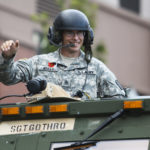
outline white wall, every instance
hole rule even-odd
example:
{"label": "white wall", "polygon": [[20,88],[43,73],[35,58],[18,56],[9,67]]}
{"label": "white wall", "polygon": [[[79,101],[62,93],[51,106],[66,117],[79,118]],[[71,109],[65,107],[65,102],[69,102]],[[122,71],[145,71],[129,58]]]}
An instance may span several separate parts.
{"label": "white wall", "polygon": [[106,4],[111,6],[112,7],[117,7],[118,9],[119,5],[119,0],[97,0],[99,1]]}
{"label": "white wall", "polygon": [[14,40],[19,39],[21,43],[23,43],[33,47],[32,35],[35,28],[40,29],[40,26],[31,20],[31,15],[36,13],[36,0],[31,0],[33,1],[27,0],[0,0],[0,21],[1,19],[0,28],[0,34],[1,36],[9,39],[10,38]]}
{"label": "white wall", "polygon": [[141,8],[140,6],[141,10],[141,14],[140,14],[142,18],[148,19],[149,21],[150,17],[150,0],[141,0]]}
{"label": "white wall", "polygon": [[[36,9],[35,4],[36,6],[36,0],[0,0],[0,5],[1,5],[7,8],[12,9],[16,11],[20,12],[27,15],[30,15],[36,12],[35,7]],[[30,6],[29,4],[30,2]]]}
{"label": "white wall", "polygon": [[[140,16],[144,19],[149,20],[150,18],[150,0],[140,0],[140,5],[141,3],[140,10]],[[120,6],[120,0],[94,0],[94,1],[105,4],[111,7],[115,8],[119,8]]]}

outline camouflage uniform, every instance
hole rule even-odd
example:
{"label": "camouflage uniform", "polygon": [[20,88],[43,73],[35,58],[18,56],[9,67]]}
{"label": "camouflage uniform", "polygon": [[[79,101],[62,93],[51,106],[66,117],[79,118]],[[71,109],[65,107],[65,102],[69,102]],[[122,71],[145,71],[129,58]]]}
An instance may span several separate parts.
{"label": "camouflage uniform", "polygon": [[74,96],[79,90],[83,90],[85,94],[84,94],[83,98],[86,99],[89,97],[91,98],[115,96],[124,96],[125,94],[119,83],[117,82],[116,78],[112,72],[100,61],[95,58],[92,58],[91,62],[87,65],[86,61],[84,59],[84,54],[81,50],[81,55],[69,66],[68,67],[63,63],[61,58],[60,55],[59,50],[56,51],[48,54],[38,55],[31,58],[25,60],[21,60],[14,62],[13,59],[7,60],[0,56],[0,82],[2,82],[7,85],[16,84],[14,83],[22,82],[26,82],[38,76],[43,76],[48,80],[46,81],[51,82],[57,85],[59,85],[71,95]]}

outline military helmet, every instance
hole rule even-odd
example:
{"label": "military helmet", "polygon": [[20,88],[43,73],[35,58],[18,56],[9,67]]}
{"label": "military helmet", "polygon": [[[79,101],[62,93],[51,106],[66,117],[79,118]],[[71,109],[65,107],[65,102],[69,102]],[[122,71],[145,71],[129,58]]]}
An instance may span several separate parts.
{"label": "military helmet", "polygon": [[[79,30],[84,31],[86,32],[85,37],[86,35],[86,41],[84,41],[83,45],[87,42],[91,44],[93,43],[93,40],[94,36],[92,28],[90,26],[87,16],[85,14],[78,10],[72,9],[68,9],[59,13],[56,17],[54,21],[53,26],[49,28],[48,38],[51,44],[58,44],[62,41],[62,37],[61,32],[64,30]],[[88,42],[87,40],[88,38]]]}
{"label": "military helmet", "polygon": [[79,30],[88,31],[88,30],[90,27],[88,19],[85,15],[86,14],[84,14],[80,11],[72,9],[67,9],[69,10],[62,11],[56,18],[54,22],[54,26],[56,30]]}

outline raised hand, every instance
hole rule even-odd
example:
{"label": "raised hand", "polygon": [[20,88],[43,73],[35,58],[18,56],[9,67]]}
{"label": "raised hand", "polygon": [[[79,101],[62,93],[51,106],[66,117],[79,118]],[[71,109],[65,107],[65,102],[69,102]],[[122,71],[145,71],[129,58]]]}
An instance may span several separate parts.
{"label": "raised hand", "polygon": [[10,41],[5,41],[1,46],[2,55],[3,57],[8,59],[13,57],[16,53],[19,46],[19,42],[17,39],[15,42],[12,40],[8,40]]}

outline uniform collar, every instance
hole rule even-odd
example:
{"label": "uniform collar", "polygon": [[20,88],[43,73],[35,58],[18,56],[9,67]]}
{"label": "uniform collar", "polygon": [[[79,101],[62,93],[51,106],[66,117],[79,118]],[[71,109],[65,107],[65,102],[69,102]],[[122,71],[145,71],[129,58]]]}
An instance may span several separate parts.
{"label": "uniform collar", "polygon": [[[71,68],[71,70],[77,68],[86,68],[87,66],[87,64],[84,58],[85,55],[83,51],[81,49],[80,51],[80,56],[68,67],[69,71]],[[60,49],[56,50],[58,51],[53,52],[52,56],[50,52],[49,55],[50,58],[49,58],[52,63],[55,63],[60,65],[64,65],[65,67],[65,65],[62,61],[60,54]]]}

